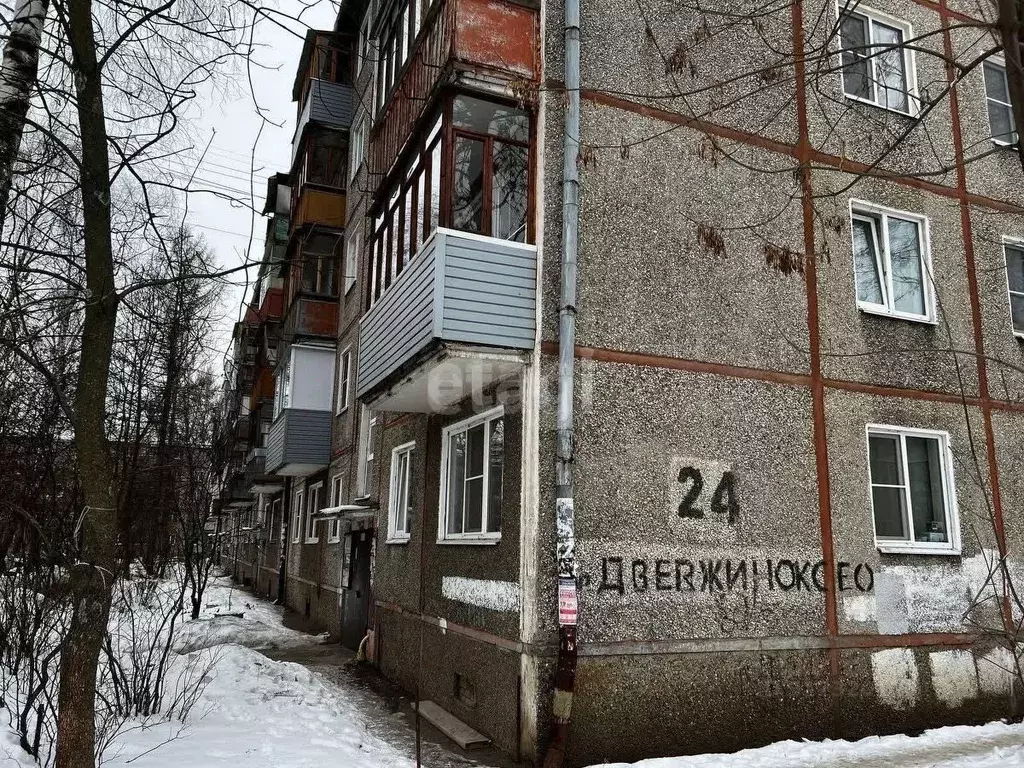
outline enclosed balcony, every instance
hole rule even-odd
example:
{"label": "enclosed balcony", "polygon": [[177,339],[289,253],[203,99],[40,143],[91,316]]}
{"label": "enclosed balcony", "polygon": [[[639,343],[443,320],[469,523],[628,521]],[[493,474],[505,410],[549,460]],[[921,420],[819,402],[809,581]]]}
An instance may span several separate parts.
{"label": "enclosed balcony", "polygon": [[330,460],[330,437],[331,433],[335,351],[333,346],[293,345],[288,350],[287,357],[278,372],[275,391],[275,417],[266,439],[265,472],[287,476],[304,476],[326,467]]}
{"label": "enclosed balcony", "polygon": [[356,395],[380,411],[435,412],[497,383],[516,378],[535,343],[537,257],[536,246],[442,228],[431,233],[414,259],[360,321]]}
{"label": "enclosed balcony", "polygon": [[337,334],[339,256],[342,246],[342,232],[318,231],[303,236],[293,243],[294,253],[289,267],[288,292],[288,304],[282,326],[284,338],[294,340],[303,337],[321,337],[333,341]]}
{"label": "enclosed balcony", "polygon": [[350,37],[333,32],[309,30],[306,35],[293,87],[292,99],[297,102],[298,116],[296,129],[293,139],[292,161],[293,165],[302,142],[304,132],[311,125],[319,125],[336,129],[347,130],[352,122],[355,104],[351,81],[352,65],[352,41]]}

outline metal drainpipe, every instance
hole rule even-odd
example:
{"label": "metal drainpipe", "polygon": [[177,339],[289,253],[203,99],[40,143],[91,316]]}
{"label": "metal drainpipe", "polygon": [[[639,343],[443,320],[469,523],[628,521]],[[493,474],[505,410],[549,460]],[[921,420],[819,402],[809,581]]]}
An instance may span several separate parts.
{"label": "metal drainpipe", "polygon": [[574,444],[573,423],[575,328],[577,310],[577,267],[579,211],[579,182],[578,169],[580,122],[580,0],[565,0],[564,19],[566,110],[563,137],[563,204],[561,282],[561,296],[559,312],[559,350],[556,467],[556,550],[558,567],[559,645],[555,681],[551,741],[544,763],[544,768],[559,768],[563,765],[568,737],[577,662],[576,633],[578,587],[576,578],[573,461]]}

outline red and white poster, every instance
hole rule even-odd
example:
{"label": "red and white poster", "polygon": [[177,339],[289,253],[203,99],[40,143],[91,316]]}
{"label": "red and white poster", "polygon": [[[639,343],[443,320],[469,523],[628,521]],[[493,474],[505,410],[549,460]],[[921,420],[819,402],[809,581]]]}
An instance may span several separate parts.
{"label": "red and white poster", "polygon": [[563,626],[576,625],[578,608],[576,583],[574,579],[559,579],[559,624]]}

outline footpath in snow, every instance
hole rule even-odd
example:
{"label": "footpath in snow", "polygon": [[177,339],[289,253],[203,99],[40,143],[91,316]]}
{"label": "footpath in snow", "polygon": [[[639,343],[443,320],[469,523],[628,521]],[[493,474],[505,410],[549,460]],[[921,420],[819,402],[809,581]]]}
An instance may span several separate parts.
{"label": "footpath in snow", "polygon": [[[321,664],[318,672],[298,663],[273,660],[263,653],[282,655],[316,646],[316,637],[284,627],[282,609],[234,588],[221,578],[208,589],[201,618],[185,623],[177,642],[180,666],[196,660],[210,679],[187,723],[160,721],[130,725],[105,752],[103,765],[142,768],[400,768],[415,766],[415,750],[409,723],[401,714],[383,707],[372,692]],[[904,736],[872,737],[856,742],[783,742],[738,753],[655,759],[631,764],[637,768],[1024,768],[1024,726],[993,723],[979,727],[953,727],[933,730],[915,738]],[[11,731],[0,730],[0,768],[28,768],[35,764],[25,757]],[[431,743],[424,752],[427,767],[480,765]],[[627,768],[627,764],[615,763],[602,768]],[[223,615],[242,611],[242,617]]]}

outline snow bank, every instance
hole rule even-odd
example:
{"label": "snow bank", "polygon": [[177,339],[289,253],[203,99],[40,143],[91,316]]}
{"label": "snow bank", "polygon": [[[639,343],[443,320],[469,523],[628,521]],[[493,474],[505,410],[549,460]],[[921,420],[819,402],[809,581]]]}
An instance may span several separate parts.
{"label": "snow bank", "polygon": [[710,754],[687,757],[651,759],[632,764],[606,763],[591,768],[963,768],[1024,768],[1024,726],[996,722],[977,727],[959,726],[930,730],[918,737],[899,735],[867,738],[854,742],[831,740],[820,742],[779,742],[762,748],[747,750],[732,754]]}

